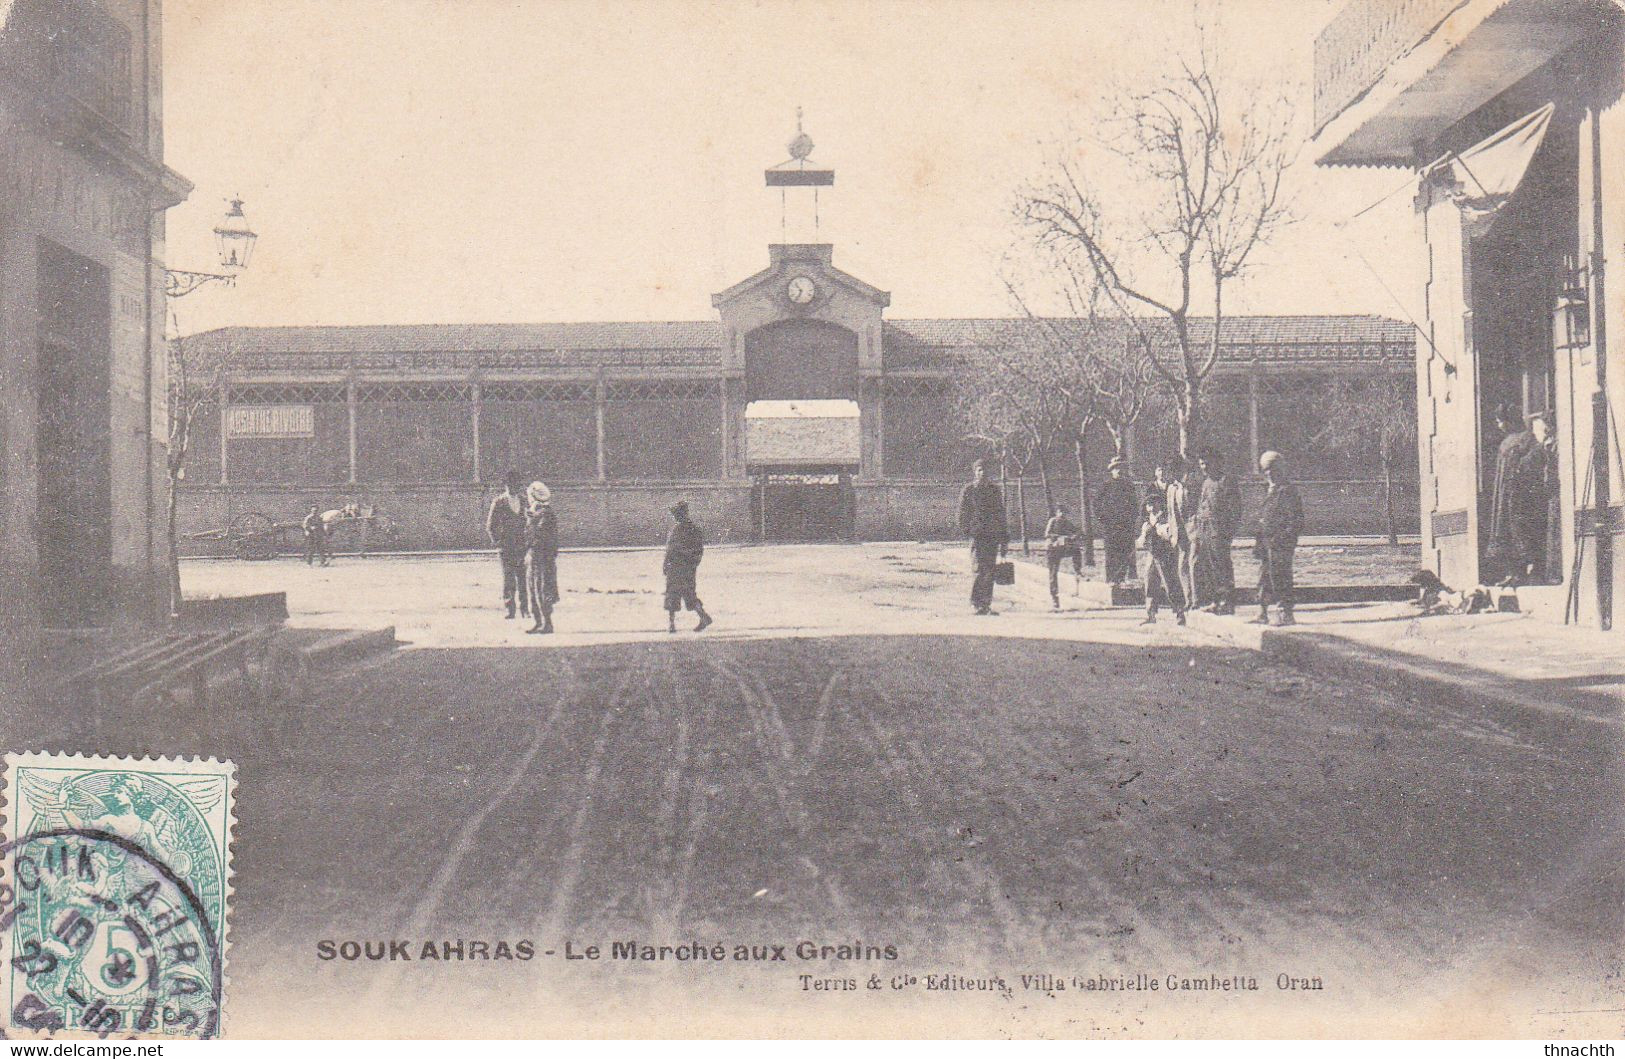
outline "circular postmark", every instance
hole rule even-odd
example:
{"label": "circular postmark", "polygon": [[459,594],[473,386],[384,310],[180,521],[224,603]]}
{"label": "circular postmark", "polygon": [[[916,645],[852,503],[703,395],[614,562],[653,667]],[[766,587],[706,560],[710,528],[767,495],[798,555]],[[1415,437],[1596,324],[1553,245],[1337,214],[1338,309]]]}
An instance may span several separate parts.
{"label": "circular postmark", "polygon": [[198,891],[195,865],[172,866],[156,858],[143,843],[111,831],[82,827],[62,827],[40,831],[0,845],[5,872],[0,882],[0,938],[10,939],[0,950],[6,960],[5,1027],[34,1033],[79,1032],[210,1038],[218,1035],[223,981],[221,938]]}

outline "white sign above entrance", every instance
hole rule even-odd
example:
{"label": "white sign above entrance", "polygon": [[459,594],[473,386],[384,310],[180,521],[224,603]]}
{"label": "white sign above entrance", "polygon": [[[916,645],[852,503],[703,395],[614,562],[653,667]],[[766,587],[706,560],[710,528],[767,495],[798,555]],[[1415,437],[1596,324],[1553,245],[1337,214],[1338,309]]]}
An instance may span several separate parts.
{"label": "white sign above entrance", "polygon": [[314,436],[314,421],[313,406],[308,405],[247,405],[229,406],[227,410],[227,437],[232,438],[309,438]]}
{"label": "white sign above entrance", "polygon": [[859,464],[861,449],[860,413],[856,401],[827,400],[765,400],[750,402],[745,411],[745,459],[748,464],[764,465]]}

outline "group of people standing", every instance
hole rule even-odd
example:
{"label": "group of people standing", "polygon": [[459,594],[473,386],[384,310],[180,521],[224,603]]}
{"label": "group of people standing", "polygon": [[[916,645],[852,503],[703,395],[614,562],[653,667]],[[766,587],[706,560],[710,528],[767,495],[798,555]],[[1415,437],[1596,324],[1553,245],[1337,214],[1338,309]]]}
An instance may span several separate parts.
{"label": "group of people standing", "polygon": [[1504,436],[1498,445],[1491,503],[1488,554],[1495,570],[1494,579],[1510,585],[1556,583],[1561,581],[1561,501],[1556,443],[1550,413],[1540,412],[1521,416],[1513,406],[1503,406],[1494,414],[1497,426]]}
{"label": "group of people standing", "polygon": [[[535,619],[528,633],[553,634],[553,612],[560,599],[557,568],[559,530],[549,488],[541,481],[526,482],[524,475],[511,471],[506,477],[504,490],[492,502],[486,518],[486,532],[498,551],[503,577],[502,598],[508,620],[520,615]],[[697,595],[697,572],[705,551],[703,533],[690,517],[687,501],[679,501],[669,509],[673,522],[668,534],[662,567],[665,580],[664,606],[668,617],[668,631],[676,633],[675,614],[685,607],[699,617],[694,631],[702,631],[714,621]]]}
{"label": "group of people standing", "polygon": [[[1242,521],[1240,489],[1234,477],[1225,471],[1222,453],[1207,448],[1190,462],[1174,456],[1156,466],[1153,479],[1143,490],[1128,476],[1126,460],[1116,456],[1108,463],[1108,476],[1094,496],[1094,517],[1103,542],[1107,582],[1116,585],[1131,579],[1137,550],[1143,553],[1142,575],[1147,609],[1144,624],[1154,623],[1160,607],[1168,606],[1182,625],[1188,608],[1202,608],[1218,614],[1234,614],[1236,584],[1231,550]],[[1255,528],[1255,553],[1260,563],[1258,624],[1270,624],[1270,607],[1279,607],[1278,625],[1293,625],[1293,559],[1304,520],[1301,498],[1279,453],[1271,451],[1260,456],[1259,467],[1269,485]],[[1009,537],[1001,487],[988,478],[989,461],[977,461],[973,480],[961,494],[960,525],[971,542],[974,576],[970,600],[976,614],[991,614],[995,564],[1007,551]],[[1069,560],[1078,576],[1082,574],[1081,530],[1064,509],[1056,506],[1044,530],[1052,606],[1060,608],[1058,570]]]}

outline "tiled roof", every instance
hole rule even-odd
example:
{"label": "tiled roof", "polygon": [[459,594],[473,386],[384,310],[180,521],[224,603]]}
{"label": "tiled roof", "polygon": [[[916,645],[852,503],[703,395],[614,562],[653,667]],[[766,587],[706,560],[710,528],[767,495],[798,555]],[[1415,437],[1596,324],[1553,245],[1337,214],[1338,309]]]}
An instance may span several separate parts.
{"label": "tiled roof", "polygon": [[[542,354],[549,363],[592,362],[617,359],[647,364],[714,363],[725,341],[721,323],[709,321],[510,324],[242,327],[213,330],[191,338],[205,349],[227,343],[241,363],[276,364],[284,370],[325,357],[457,354],[483,360],[482,354]],[[1408,347],[1414,340],[1414,327],[1401,321],[1373,315],[1317,315],[1313,316],[1236,316],[1225,319],[1223,334],[1226,359],[1269,358],[1285,360],[1335,359],[1345,353],[1352,360],[1394,355],[1394,347]],[[882,342],[889,364],[926,366],[941,361],[940,351],[989,341],[1001,331],[1039,323],[1016,318],[887,319]],[[1192,318],[1193,338],[1201,344],[1212,332],[1209,318]],[[1167,320],[1150,321],[1156,331],[1167,333]],[[657,360],[653,351],[666,351]]]}
{"label": "tiled roof", "polygon": [[[1409,323],[1385,317],[1368,315],[1237,316],[1227,317],[1223,324],[1223,344],[1230,345],[1329,343],[1407,343],[1414,340],[1414,328]],[[892,319],[886,322],[885,342],[937,346],[972,345],[1000,328],[1021,324],[1022,320],[1009,318]],[[1212,318],[1198,317],[1191,318],[1192,336],[1198,341],[1205,341],[1211,336]],[[1156,330],[1166,330],[1171,326],[1164,320],[1147,321]]]}
{"label": "tiled roof", "polygon": [[299,353],[501,352],[546,350],[721,349],[723,333],[720,323],[705,321],[662,321],[658,322],[586,322],[577,323],[243,327],[218,329],[195,336],[200,343],[230,342],[238,355]]}

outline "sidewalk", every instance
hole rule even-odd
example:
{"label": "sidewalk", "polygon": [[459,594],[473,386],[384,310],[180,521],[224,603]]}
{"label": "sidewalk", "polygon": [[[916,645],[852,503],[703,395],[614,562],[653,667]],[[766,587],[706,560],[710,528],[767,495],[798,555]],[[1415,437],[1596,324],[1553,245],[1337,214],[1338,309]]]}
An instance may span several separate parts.
{"label": "sidewalk", "polygon": [[1412,604],[1373,604],[1305,606],[1296,609],[1297,626],[1285,629],[1249,624],[1257,610],[1245,607],[1234,618],[1198,613],[1190,615],[1190,626],[1298,667],[1378,683],[1410,694],[1445,699],[1457,705],[1539,712],[1554,717],[1625,729],[1625,636],[1588,628],[1559,625],[1520,614],[1442,615],[1421,616]]}
{"label": "sidewalk", "polygon": [[[1495,710],[1510,716],[1540,715],[1564,723],[1593,723],[1625,730],[1625,635],[1580,626],[1565,626],[1526,614],[1422,615],[1409,602],[1329,602],[1299,604],[1296,626],[1284,629],[1250,624],[1256,605],[1239,606],[1234,618],[1194,612],[1187,617],[1191,629],[1264,654],[1287,665],[1353,681],[1375,684],[1413,696],[1476,710]],[[1017,591],[1031,603],[1047,604],[1046,571],[1041,557],[1013,555],[1018,564]],[[1084,605],[1091,609],[1140,605],[1138,585],[1118,590],[1109,602],[1100,582],[1086,579],[1080,586]],[[1397,589],[1405,559],[1402,553],[1383,557],[1380,567],[1370,571]],[[1076,604],[1072,578],[1062,575],[1062,601]],[[1242,570],[1244,552],[1237,548],[1238,581],[1245,585],[1252,570]],[[1328,568],[1326,581],[1335,585],[1343,571]]]}

